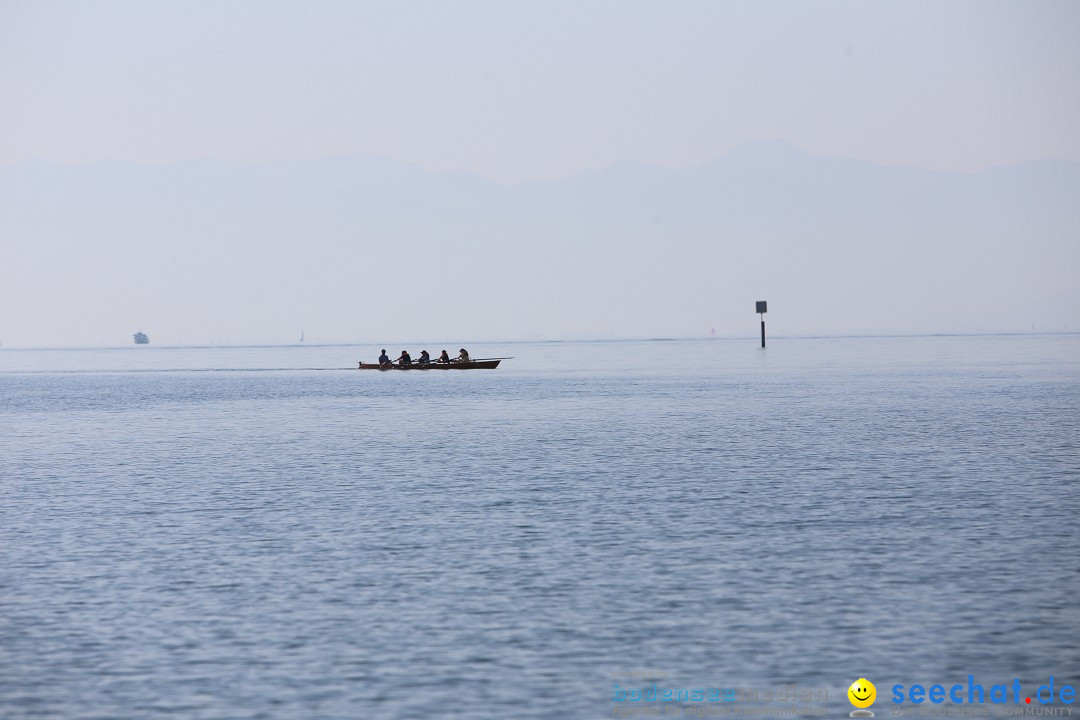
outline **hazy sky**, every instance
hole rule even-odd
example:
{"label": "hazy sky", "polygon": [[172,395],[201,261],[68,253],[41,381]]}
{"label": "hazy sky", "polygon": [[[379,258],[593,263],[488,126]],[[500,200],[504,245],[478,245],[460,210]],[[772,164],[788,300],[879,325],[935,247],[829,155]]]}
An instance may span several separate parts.
{"label": "hazy sky", "polygon": [[966,170],[1039,158],[1080,159],[1080,3],[1069,1],[876,2],[358,2],[65,2],[0,0],[0,165],[32,158],[68,162],[115,159],[157,164],[195,158],[242,160],[305,159],[364,151],[414,163],[429,169],[469,169],[498,180],[550,178],[627,159],[676,167],[702,164],[747,141],[781,138],[811,152],[937,169]]}
{"label": "hazy sky", "polygon": [[[1079,321],[1080,166],[1033,165],[968,177],[949,176],[1032,160],[1080,161],[1080,1],[844,2],[507,1],[369,2],[184,1],[68,2],[0,0],[0,341],[6,346],[130,343],[130,333],[143,328],[159,343],[293,341],[305,327],[309,341],[409,338],[622,337],[755,333],[754,299],[768,299],[777,333],[908,332],[1077,328]],[[487,298],[485,303],[430,303],[445,294]],[[489,179],[433,173],[466,169]],[[379,313],[356,311],[375,298]],[[835,163],[827,155],[877,164]]]}

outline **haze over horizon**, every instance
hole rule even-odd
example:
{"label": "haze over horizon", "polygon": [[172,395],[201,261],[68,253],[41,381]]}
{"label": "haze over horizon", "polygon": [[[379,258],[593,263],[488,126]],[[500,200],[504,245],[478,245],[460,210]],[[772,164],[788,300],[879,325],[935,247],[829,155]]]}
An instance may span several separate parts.
{"label": "haze over horizon", "polygon": [[141,328],[157,343],[288,342],[305,330],[309,341],[376,342],[379,338],[490,339],[736,335],[755,332],[754,299],[770,300],[770,326],[779,334],[1080,330],[1080,209],[1080,6],[1070,2],[907,4],[832,2],[781,4],[599,2],[522,7],[493,2],[437,3],[237,2],[224,5],[0,1],[0,340],[4,347],[125,344]]}

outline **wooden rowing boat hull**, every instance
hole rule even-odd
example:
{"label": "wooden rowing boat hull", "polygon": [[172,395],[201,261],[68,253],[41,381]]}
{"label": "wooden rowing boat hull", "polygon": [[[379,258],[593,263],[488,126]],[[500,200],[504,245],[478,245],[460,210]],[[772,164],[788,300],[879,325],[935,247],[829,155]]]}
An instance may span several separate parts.
{"label": "wooden rowing boat hull", "polygon": [[389,366],[382,366],[376,363],[360,363],[357,369],[364,370],[447,370],[454,369],[458,370],[479,369],[494,369],[498,367],[500,360],[484,360],[482,361],[474,361],[466,363],[453,363],[447,364],[433,363],[426,365],[411,364],[403,367],[395,365]]}

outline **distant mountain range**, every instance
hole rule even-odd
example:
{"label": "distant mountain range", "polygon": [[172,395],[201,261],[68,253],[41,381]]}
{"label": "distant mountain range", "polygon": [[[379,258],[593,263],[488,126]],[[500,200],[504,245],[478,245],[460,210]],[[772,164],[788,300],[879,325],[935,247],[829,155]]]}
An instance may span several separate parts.
{"label": "distant mountain range", "polygon": [[812,155],[780,142],[744,146],[700,168],[672,169],[627,162],[553,181],[500,184],[466,172],[430,172],[404,163],[362,155],[314,161],[261,163],[199,161],[154,167],[108,161],[75,166],[30,162],[0,168],[0,337],[6,345],[100,342],[145,328],[157,342],[294,339],[301,327],[315,340],[656,336],[754,334],[753,300],[769,299],[771,324],[777,334],[877,332],[1080,330],[1080,163],[1049,161],[995,168],[972,174],[944,173]]}

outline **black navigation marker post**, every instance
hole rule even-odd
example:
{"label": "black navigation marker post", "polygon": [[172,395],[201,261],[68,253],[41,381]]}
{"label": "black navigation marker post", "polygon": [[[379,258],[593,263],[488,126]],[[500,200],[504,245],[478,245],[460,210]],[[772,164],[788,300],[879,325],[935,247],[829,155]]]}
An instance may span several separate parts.
{"label": "black navigation marker post", "polygon": [[761,347],[766,348],[765,335],[765,327],[764,314],[767,313],[767,301],[756,301],[756,312],[761,316]]}

